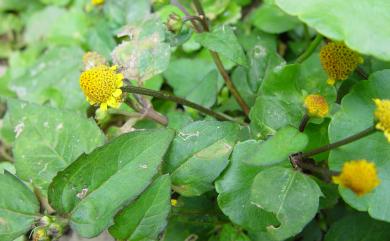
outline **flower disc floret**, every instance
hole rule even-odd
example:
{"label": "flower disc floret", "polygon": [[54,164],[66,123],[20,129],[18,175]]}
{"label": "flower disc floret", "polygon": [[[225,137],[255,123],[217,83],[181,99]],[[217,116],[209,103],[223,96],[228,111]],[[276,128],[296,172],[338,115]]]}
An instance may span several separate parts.
{"label": "flower disc floret", "polygon": [[347,79],[350,74],[356,69],[359,64],[363,63],[363,58],[357,53],[347,47],[344,43],[340,42],[331,42],[321,48],[320,55],[320,60],[323,67],[325,71],[328,75],[328,84],[333,85],[338,80],[343,80]]}
{"label": "flower disc floret", "polygon": [[342,171],[340,175],[332,178],[333,182],[342,186],[350,189],[359,196],[361,196],[371,191],[381,183],[378,177],[376,168],[375,164],[366,160],[354,160],[344,163]]}
{"label": "flower disc floret", "polygon": [[102,111],[106,111],[108,106],[115,108],[118,108],[121,102],[121,98],[122,92],[120,88],[123,86],[123,75],[116,72],[116,66],[111,67],[104,65],[100,65],[92,68],[83,72],[80,76],[80,85],[86,97],[88,102],[92,105],[99,104]]}
{"label": "flower disc floret", "polygon": [[327,102],[325,98],[323,96],[319,95],[309,95],[305,98],[304,103],[304,104],[307,110],[308,115],[312,117],[318,117],[322,118],[326,116],[327,115],[329,111],[329,107]]}
{"label": "flower disc floret", "polygon": [[376,103],[375,117],[376,117],[378,121],[376,125],[376,128],[384,132],[385,136],[390,143],[390,100],[386,100],[374,99],[375,105]]}

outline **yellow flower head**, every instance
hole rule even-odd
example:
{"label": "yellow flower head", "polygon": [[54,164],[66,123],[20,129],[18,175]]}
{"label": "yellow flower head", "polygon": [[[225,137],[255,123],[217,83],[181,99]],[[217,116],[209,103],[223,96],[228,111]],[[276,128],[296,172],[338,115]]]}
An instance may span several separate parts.
{"label": "yellow flower head", "polygon": [[312,117],[319,117],[323,118],[324,117],[328,114],[329,110],[329,108],[328,104],[326,100],[323,96],[317,95],[309,95],[305,98],[304,103],[304,104],[307,110],[308,115]]}
{"label": "yellow flower head", "polygon": [[377,122],[376,128],[383,131],[389,142],[390,142],[390,100],[386,100],[374,99],[376,106],[375,116],[378,120],[378,124]]}
{"label": "yellow flower head", "polygon": [[347,47],[344,43],[340,42],[332,42],[321,48],[320,55],[320,60],[323,67],[329,78],[328,80],[328,84],[333,85],[338,80],[343,80],[347,79],[350,74],[356,69],[359,64],[363,63],[363,58],[357,53]]}
{"label": "yellow flower head", "polygon": [[177,207],[177,199],[171,199],[171,205],[175,207],[176,205]]}
{"label": "yellow flower head", "polygon": [[105,0],[91,0],[92,4],[96,6],[104,4]]}
{"label": "yellow flower head", "polygon": [[359,196],[361,196],[371,191],[379,185],[380,181],[377,175],[375,164],[364,160],[354,160],[356,161],[351,161],[344,163],[342,171],[340,175],[332,178],[333,182],[342,186],[350,189]]}
{"label": "yellow flower head", "polygon": [[122,92],[120,88],[123,86],[123,75],[116,72],[116,66],[111,67],[104,65],[100,65],[92,68],[83,72],[80,77],[80,85],[86,97],[88,102],[92,105],[99,104],[102,111],[106,111],[108,106],[115,108],[118,108],[120,104]]}
{"label": "yellow flower head", "polygon": [[96,52],[88,52],[83,55],[83,60],[84,70],[87,70],[100,65],[106,65],[107,63],[107,62],[103,56]]}

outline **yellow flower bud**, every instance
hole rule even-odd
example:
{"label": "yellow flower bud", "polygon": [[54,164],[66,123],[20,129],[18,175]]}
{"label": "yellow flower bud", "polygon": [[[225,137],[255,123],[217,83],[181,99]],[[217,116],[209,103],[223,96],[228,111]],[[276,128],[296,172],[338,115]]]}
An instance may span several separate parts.
{"label": "yellow flower bud", "polygon": [[357,53],[347,47],[344,43],[340,42],[332,42],[321,48],[320,55],[320,60],[323,67],[325,71],[328,75],[328,84],[333,85],[338,80],[343,80],[347,79],[350,74],[356,69],[359,64],[363,63],[363,58]]}
{"label": "yellow flower bud", "polygon": [[105,1],[106,0],[91,0],[92,4],[96,6],[101,5],[103,5]]}
{"label": "yellow flower bud", "polygon": [[383,131],[388,141],[390,142],[390,100],[386,100],[374,99],[374,101],[376,105],[375,117],[376,117],[378,121],[376,125],[376,128]]}
{"label": "yellow flower bud", "polygon": [[323,96],[317,95],[309,95],[305,98],[304,103],[304,104],[307,110],[308,115],[311,117],[318,117],[322,118],[326,116],[328,114],[329,110],[328,104],[326,100]]}
{"label": "yellow flower bud", "polygon": [[175,207],[176,205],[177,207],[177,200],[175,199],[171,199],[171,205]]}
{"label": "yellow flower bud", "polygon": [[122,92],[120,88],[123,86],[123,75],[116,72],[116,66],[111,67],[104,65],[100,65],[83,72],[80,76],[80,86],[84,93],[88,101],[91,105],[98,104],[100,105],[100,111],[106,111],[108,106],[115,108],[119,108],[121,101]]}
{"label": "yellow flower bud", "polygon": [[363,160],[355,160],[353,161],[345,162],[341,173],[339,176],[334,176],[332,179],[334,183],[350,189],[359,196],[361,196],[371,191],[381,183],[377,175],[376,167],[374,163]]}

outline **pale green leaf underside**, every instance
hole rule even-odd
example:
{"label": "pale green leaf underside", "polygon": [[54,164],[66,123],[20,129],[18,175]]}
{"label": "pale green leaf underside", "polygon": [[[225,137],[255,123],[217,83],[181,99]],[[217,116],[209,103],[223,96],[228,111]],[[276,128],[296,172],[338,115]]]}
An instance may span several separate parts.
{"label": "pale green leaf underside", "polygon": [[296,16],[325,36],[334,40],[343,41],[352,49],[364,54],[371,55],[380,59],[386,60],[390,60],[390,47],[389,43],[390,35],[390,31],[388,27],[390,20],[390,1],[386,0],[341,0],[275,0],[276,4],[283,10],[288,13]]}

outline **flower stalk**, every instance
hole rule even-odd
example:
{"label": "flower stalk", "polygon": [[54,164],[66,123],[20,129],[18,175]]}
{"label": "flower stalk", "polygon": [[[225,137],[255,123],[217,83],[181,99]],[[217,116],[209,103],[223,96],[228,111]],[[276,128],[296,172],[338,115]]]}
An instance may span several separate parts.
{"label": "flower stalk", "polygon": [[210,116],[214,117],[218,120],[225,121],[232,121],[240,123],[239,121],[229,116],[222,113],[216,112],[210,109],[203,106],[197,104],[186,99],[172,95],[168,93],[159,91],[155,91],[150,89],[140,87],[130,86],[125,86],[121,88],[124,92],[143,95],[150,96],[161,99],[175,102],[175,103],[190,107],[199,111],[200,112]]}
{"label": "flower stalk", "polygon": [[317,34],[313,41],[310,44],[306,50],[297,58],[295,62],[299,64],[300,63],[304,62],[306,59],[310,57],[317,48],[322,41],[323,40],[323,36],[321,34]]}

